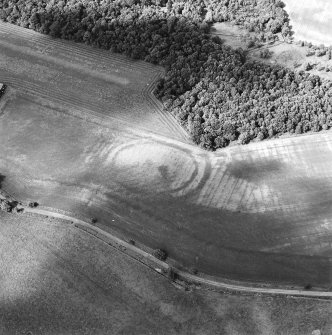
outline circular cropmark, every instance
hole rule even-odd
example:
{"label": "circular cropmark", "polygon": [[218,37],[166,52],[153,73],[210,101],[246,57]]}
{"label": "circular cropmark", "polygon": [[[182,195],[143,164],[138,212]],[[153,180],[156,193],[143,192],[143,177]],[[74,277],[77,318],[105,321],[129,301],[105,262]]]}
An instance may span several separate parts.
{"label": "circular cropmark", "polygon": [[195,158],[190,152],[179,146],[172,144],[146,139],[148,140],[136,140],[116,148],[111,155],[108,160],[112,165],[112,173],[118,181],[125,186],[143,190],[150,193],[175,193],[180,192],[181,196],[187,192],[183,189],[190,189],[190,185],[197,179],[199,170],[198,163]]}

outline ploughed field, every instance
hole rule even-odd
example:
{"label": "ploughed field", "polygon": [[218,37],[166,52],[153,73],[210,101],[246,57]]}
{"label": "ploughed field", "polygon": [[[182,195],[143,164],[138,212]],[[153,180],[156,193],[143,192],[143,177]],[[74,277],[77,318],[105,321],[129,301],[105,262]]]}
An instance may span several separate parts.
{"label": "ploughed field", "polygon": [[171,116],[164,113],[160,105],[151,95],[154,81],[162,72],[160,68],[141,62],[132,61],[122,56],[84,46],[58,40],[10,25],[0,23],[0,79],[11,87],[1,102],[0,123],[0,168],[2,188],[21,201],[37,201],[43,206],[64,210],[87,217],[96,217],[101,228],[144,243],[150,247],[166,249],[172,258],[187,267],[194,267],[205,273],[235,279],[276,283],[330,287],[332,274],[332,221],[332,133],[326,132],[320,134],[266,141],[245,146],[234,146],[214,153],[205,151],[188,142],[184,133]]}

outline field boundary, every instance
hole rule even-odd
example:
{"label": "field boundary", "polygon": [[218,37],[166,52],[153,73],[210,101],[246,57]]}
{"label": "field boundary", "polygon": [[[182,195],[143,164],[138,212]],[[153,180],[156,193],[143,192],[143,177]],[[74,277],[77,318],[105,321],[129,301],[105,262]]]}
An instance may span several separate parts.
{"label": "field boundary", "polygon": [[190,136],[171,113],[165,110],[164,106],[162,102],[156,98],[155,94],[153,93],[157,86],[158,81],[161,77],[162,73],[157,72],[154,76],[149,84],[142,92],[143,98],[149,103],[151,107],[160,117],[163,122],[169,129],[173,135],[181,141],[188,143],[190,140]]}
{"label": "field boundary", "polygon": [[204,278],[204,275],[200,276],[184,271],[175,268],[171,265],[154,257],[153,255],[134,245],[121,239],[110,233],[84,220],[80,219],[51,210],[26,207],[24,205],[24,212],[49,217],[65,220],[71,224],[76,228],[95,237],[132,258],[147,266],[167,278],[166,274],[169,269],[173,270],[179,280],[183,282],[185,286],[189,284],[198,286],[209,289],[221,290],[238,293],[261,294],[282,296],[332,299],[332,291],[315,291],[295,289],[272,288],[262,287],[256,287],[245,285],[228,283],[219,279],[210,279]]}

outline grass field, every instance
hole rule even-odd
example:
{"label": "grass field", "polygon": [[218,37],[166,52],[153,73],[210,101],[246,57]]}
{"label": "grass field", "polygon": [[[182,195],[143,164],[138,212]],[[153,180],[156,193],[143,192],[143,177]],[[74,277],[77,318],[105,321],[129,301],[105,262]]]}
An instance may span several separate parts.
{"label": "grass field", "polygon": [[[241,147],[236,146],[213,153],[204,151],[189,143],[181,129],[172,118],[164,113],[149,91],[160,69],[144,63],[131,61],[121,56],[83,46],[55,40],[8,24],[1,24],[0,43],[0,79],[10,86],[5,107],[0,115],[0,173],[5,176],[1,187],[21,201],[35,200],[42,205],[98,219],[98,225],[106,230],[111,229],[121,235],[141,242],[153,248],[164,247],[174,259],[184,266],[192,266],[205,273],[236,279],[303,286],[309,283],[316,287],[331,288],[332,227],[331,223],[332,181],[331,159],[332,137],[331,133],[273,140]],[[95,65],[97,55],[102,61]]]}
{"label": "grass field", "polygon": [[184,334],[275,335],[310,335],[314,329],[320,329],[324,335],[332,332],[332,324],[329,316],[332,306],[331,301],[250,296],[236,296],[200,290],[186,291],[176,289],[168,280],[106,244],[62,221],[35,216],[23,215],[10,215],[0,212],[0,275],[1,279],[0,296],[1,334],[11,335],[31,333],[35,335],[62,334],[121,334],[125,335],[154,334]]}
{"label": "grass field", "polygon": [[298,40],[304,40],[319,45],[319,44],[332,45],[332,3],[328,0],[304,0],[300,1],[292,0],[285,0],[286,10],[290,16],[292,26],[295,33],[294,37]]}

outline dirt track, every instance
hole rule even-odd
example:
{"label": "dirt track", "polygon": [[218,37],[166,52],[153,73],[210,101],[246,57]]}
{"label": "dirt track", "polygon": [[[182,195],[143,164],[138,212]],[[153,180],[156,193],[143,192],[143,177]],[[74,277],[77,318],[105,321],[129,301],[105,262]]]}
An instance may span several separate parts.
{"label": "dirt track", "polygon": [[[118,249],[135,259],[136,259],[145,264],[147,263],[150,267],[158,272],[162,269],[167,270],[169,267],[168,263],[161,261],[154,257],[149,253],[117,237],[98,228],[90,223],[80,219],[49,210],[25,207],[25,212],[61,219],[68,221],[76,227],[96,237]],[[233,284],[221,281],[223,279],[217,280],[209,279],[183,271],[176,271],[181,279],[195,284],[203,284],[209,287],[237,292],[252,293],[286,296],[303,297],[328,298],[332,298],[332,292],[286,289],[267,288],[259,287],[252,287],[239,284]]]}
{"label": "dirt track", "polygon": [[[310,284],[327,288],[331,286],[332,226],[331,222],[332,182],[332,134],[328,133],[271,141],[209,153],[187,143],[183,133],[173,119],[165,116],[151,95],[151,86],[161,69],[148,64],[130,61],[124,57],[107,52],[56,40],[6,24],[1,24],[0,43],[0,80],[10,84],[6,107],[0,117],[0,173],[5,176],[1,187],[22,201],[35,200],[43,205],[98,218],[100,228],[107,230],[110,226],[121,234],[142,242],[152,247],[163,247],[181,264],[196,267],[203,272],[230,278],[303,285]],[[96,57],[101,60],[96,65]]]}

